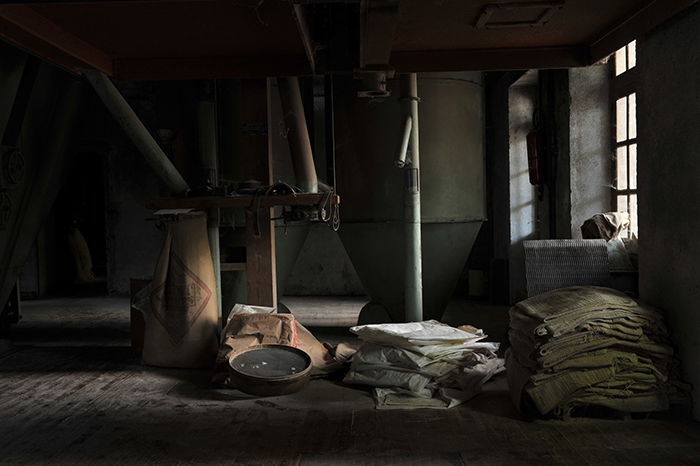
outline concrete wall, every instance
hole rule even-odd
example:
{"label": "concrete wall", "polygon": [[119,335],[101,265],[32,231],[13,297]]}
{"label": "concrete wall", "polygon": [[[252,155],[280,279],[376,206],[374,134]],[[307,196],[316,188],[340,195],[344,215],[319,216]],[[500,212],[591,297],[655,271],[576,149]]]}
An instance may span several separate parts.
{"label": "concrete wall", "polygon": [[611,119],[609,89],[610,71],[608,66],[594,66],[569,70],[569,90],[570,96],[569,129],[570,210],[571,237],[581,239],[580,227],[584,221],[593,215],[611,210],[611,190],[610,186],[612,150],[611,145]]}
{"label": "concrete wall", "polygon": [[529,175],[526,137],[533,129],[533,117],[536,105],[537,95],[537,87],[533,85],[520,86],[516,83],[509,91],[509,152],[510,164],[509,168],[510,178],[509,188],[510,196],[510,233],[509,266],[510,300],[514,302],[527,297],[526,288],[523,241],[537,238],[537,197],[536,188],[530,184]]}
{"label": "concrete wall", "polygon": [[285,294],[289,296],[299,295],[334,296],[362,296],[367,295],[337,233],[332,231],[326,224],[313,224],[310,229],[308,236],[302,248],[286,285]]}
{"label": "concrete wall", "polygon": [[[610,187],[612,153],[610,127],[609,66],[601,65],[580,69],[531,72],[489,73],[487,81],[487,156],[489,211],[484,233],[490,236],[491,301],[508,304],[523,296],[525,281],[522,241],[526,239],[567,238],[580,238],[580,224],[591,215],[611,210]],[[541,106],[539,117],[540,138],[545,176],[548,182],[539,192],[529,184],[525,136],[533,127],[533,118],[537,106]]]}
{"label": "concrete wall", "polygon": [[107,192],[106,201],[107,216],[106,220],[107,242],[108,290],[110,294],[125,295],[129,293],[130,278],[152,276],[162,244],[163,235],[156,227],[156,222],[148,219],[153,219],[152,210],[146,207],[146,203],[160,197],[158,181],[150,168],[146,165],[142,155],[133,147],[121,144],[106,155]]}
{"label": "concrete wall", "polygon": [[509,149],[509,121],[508,117],[509,95],[509,87],[522,76],[524,72],[495,72],[486,74],[486,103],[485,107],[486,139],[485,143],[487,187],[487,220],[483,225],[480,233],[488,236],[486,244],[477,242],[476,247],[488,248],[487,253],[490,257],[489,270],[489,290],[491,303],[510,304],[508,277],[508,258],[510,247],[510,232]]}
{"label": "concrete wall", "polygon": [[[84,129],[83,144],[90,145],[92,140],[97,141],[94,149],[104,157],[105,181],[105,214],[107,258],[107,285],[109,294],[129,295],[130,278],[152,276],[162,244],[162,234],[156,227],[152,214],[152,209],[145,207],[148,202],[161,197],[164,193],[158,179],[143,157],[116,124],[101,102],[91,93],[91,99],[88,103],[91,120]],[[139,115],[147,115],[149,108],[143,108],[139,101],[133,99],[131,103]]]}
{"label": "concrete wall", "polygon": [[560,239],[581,238],[580,225],[593,214],[611,211],[611,171],[612,155],[609,74],[609,65],[599,65],[589,67],[566,70],[549,70],[540,72],[540,87],[544,97],[543,110],[540,115],[545,131],[543,135],[548,148],[548,159],[550,175],[556,177],[556,182],[546,188],[540,208],[542,238],[548,237]]}
{"label": "concrete wall", "polygon": [[55,209],[52,209],[46,219],[35,241],[29,256],[23,267],[20,277],[20,290],[23,299],[41,298],[55,292],[60,284],[60,275],[66,275],[66,268],[61,266],[61,262],[58,256],[62,245],[56,226],[57,223]]}
{"label": "concrete wall", "polygon": [[660,26],[639,41],[638,71],[640,75],[638,98],[639,154],[639,226],[640,292],[642,299],[665,310],[675,345],[679,351],[684,379],[694,385],[694,418],[700,420],[700,311],[700,277],[697,272],[700,258],[700,133],[698,126],[700,119],[700,86],[697,76],[700,65],[700,43],[697,32],[700,27],[700,8],[695,6]]}

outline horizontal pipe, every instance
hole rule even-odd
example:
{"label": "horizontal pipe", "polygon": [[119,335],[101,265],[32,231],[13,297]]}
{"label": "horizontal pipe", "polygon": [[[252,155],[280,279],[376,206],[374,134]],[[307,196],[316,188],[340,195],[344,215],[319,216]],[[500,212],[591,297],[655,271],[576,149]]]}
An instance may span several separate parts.
{"label": "horizontal pipe", "polygon": [[277,81],[288,139],[297,185],[305,192],[314,193],[318,192],[318,182],[309,135],[304,112],[298,77],[278,77]]}
{"label": "horizontal pipe", "polygon": [[172,193],[180,194],[189,190],[189,186],[144,125],[113,83],[104,73],[97,71],[84,71],[83,73],[98,95],[118,123],[145,158],[148,163]]}

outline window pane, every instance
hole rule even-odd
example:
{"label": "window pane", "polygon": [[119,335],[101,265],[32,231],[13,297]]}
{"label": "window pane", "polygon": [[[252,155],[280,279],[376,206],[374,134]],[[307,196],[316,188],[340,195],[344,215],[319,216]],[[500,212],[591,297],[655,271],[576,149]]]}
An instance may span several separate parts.
{"label": "window pane", "polygon": [[[628,195],[617,195],[616,198],[616,212],[628,212]],[[621,231],[621,235],[624,237],[629,237],[629,229],[624,229],[626,230]]]}
{"label": "window pane", "polygon": [[629,138],[632,139],[637,137],[637,130],[636,107],[636,93],[633,93],[628,96],[628,111],[629,117],[628,122]]}
{"label": "window pane", "polygon": [[621,190],[628,189],[628,175],[627,166],[628,162],[627,153],[627,146],[623,146],[618,148],[617,147],[616,160],[617,171],[616,184],[616,188]]}
{"label": "window pane", "polygon": [[630,196],[629,205],[630,219],[630,228],[631,232],[638,236],[638,215],[637,196],[638,195],[634,194]]}
{"label": "window pane", "polygon": [[617,204],[616,211],[619,212],[628,212],[628,206],[627,195],[618,195],[617,198]]}
{"label": "window pane", "polygon": [[627,68],[626,65],[626,55],[625,46],[615,52],[615,56],[614,60],[615,64],[615,75],[617,76],[625,72]]}
{"label": "window pane", "polygon": [[629,181],[628,179],[630,189],[637,189],[637,144],[633,144],[629,146],[628,160],[629,168]]}
{"label": "window pane", "polygon": [[627,96],[616,100],[616,141],[619,142],[625,141],[627,138]]}
{"label": "window pane", "polygon": [[631,42],[627,45],[628,66],[628,70],[636,66],[636,40]]}

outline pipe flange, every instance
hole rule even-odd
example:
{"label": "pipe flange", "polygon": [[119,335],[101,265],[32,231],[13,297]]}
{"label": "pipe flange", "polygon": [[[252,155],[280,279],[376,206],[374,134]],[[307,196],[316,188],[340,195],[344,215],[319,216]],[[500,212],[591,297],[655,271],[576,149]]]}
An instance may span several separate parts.
{"label": "pipe flange", "polygon": [[378,68],[366,68],[354,70],[354,78],[360,81],[357,96],[363,98],[382,98],[389,97],[391,94],[387,87],[387,80],[394,76],[394,70],[389,67],[380,67]]}
{"label": "pipe flange", "polygon": [[12,212],[12,199],[7,191],[0,191],[0,229],[4,230],[9,223]]}
{"label": "pipe flange", "polygon": [[2,178],[3,184],[11,186],[18,184],[23,180],[26,167],[25,159],[22,153],[18,148],[11,147],[4,150],[2,156],[2,171],[3,175]]}

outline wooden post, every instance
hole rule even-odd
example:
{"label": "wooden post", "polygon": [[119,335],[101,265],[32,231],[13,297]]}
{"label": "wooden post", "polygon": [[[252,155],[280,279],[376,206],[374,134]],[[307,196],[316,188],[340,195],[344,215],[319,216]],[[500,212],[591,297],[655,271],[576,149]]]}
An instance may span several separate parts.
{"label": "wooden post", "polygon": [[[246,209],[246,265],[248,304],[277,307],[276,271],[275,233],[271,207],[257,207],[255,201],[252,207]],[[256,179],[267,185],[272,183],[272,172],[271,153],[269,149],[268,126],[268,84],[266,79],[241,80],[240,104],[241,148],[246,176],[250,179]]]}
{"label": "wooden post", "polygon": [[[246,233],[247,241],[246,245],[247,263],[246,267],[248,300],[248,304],[277,307],[276,268],[275,231],[273,223],[270,218],[272,208],[260,208],[256,218],[256,213],[251,209],[246,209]],[[260,235],[256,237],[256,220],[260,227]]]}

